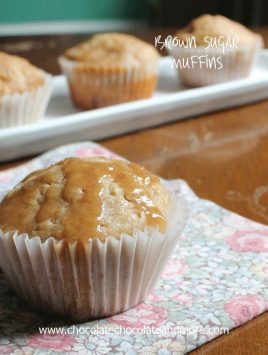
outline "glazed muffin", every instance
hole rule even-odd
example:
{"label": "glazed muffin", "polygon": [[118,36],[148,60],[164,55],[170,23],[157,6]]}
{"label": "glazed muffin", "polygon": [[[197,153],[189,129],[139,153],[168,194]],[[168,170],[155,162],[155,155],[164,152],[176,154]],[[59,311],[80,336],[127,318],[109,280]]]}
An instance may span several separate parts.
{"label": "glazed muffin", "polygon": [[106,33],[95,35],[90,39],[67,50],[59,60],[62,71],[67,77],[73,101],[78,108],[87,110],[126,102],[151,97],[155,89],[157,80],[158,62],[158,54],[155,48],[151,45],[139,39],[129,35],[116,33]]}
{"label": "glazed muffin", "polygon": [[138,165],[119,160],[111,160],[103,158],[93,158],[87,159],[69,158],[52,166],[32,173],[6,195],[0,205],[0,265],[16,291],[37,309],[43,309],[65,315],[76,321],[82,321],[121,312],[143,301],[161,273],[164,265],[182,230],[186,217],[184,205],[170,194],[157,177]]}
{"label": "glazed muffin", "polygon": [[[16,230],[20,233],[26,233],[33,237],[38,236],[44,241],[50,236],[56,239],[71,241],[83,241],[93,238],[104,240],[109,236],[119,237],[123,233],[132,234],[137,229],[143,230],[145,226],[155,224],[163,232],[165,228],[169,207],[169,194],[157,177],[134,164],[130,164],[120,160],[109,160],[102,158],[83,159],[75,158],[69,158],[55,165],[43,170],[32,173],[11,191],[0,204],[0,225],[3,230]],[[31,206],[30,210],[23,206]]]}
{"label": "glazed muffin", "polygon": [[[176,40],[169,49],[176,62],[180,77],[182,83],[189,86],[200,86],[218,83],[241,78],[248,76],[251,71],[256,53],[263,45],[263,41],[261,36],[251,31],[242,25],[223,16],[219,15],[203,15],[194,20],[186,27],[176,33],[174,37]],[[181,65],[182,61],[190,63],[192,57],[202,58],[202,63],[196,61],[195,65]]]}
{"label": "glazed muffin", "polygon": [[2,52],[0,52],[0,128],[9,127],[38,121],[42,116],[46,108],[51,90],[51,76],[29,63],[26,59]]}

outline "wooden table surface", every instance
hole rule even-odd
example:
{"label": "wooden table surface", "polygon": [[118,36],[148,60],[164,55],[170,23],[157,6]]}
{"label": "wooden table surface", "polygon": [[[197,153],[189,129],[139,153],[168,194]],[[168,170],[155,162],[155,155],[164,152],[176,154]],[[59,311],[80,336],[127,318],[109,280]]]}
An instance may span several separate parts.
{"label": "wooden table surface", "polygon": [[[165,178],[180,178],[186,180],[192,189],[201,197],[209,199],[230,210],[257,221],[268,224],[268,100],[245,106],[235,108],[185,120],[101,141],[101,144],[128,159],[139,163],[145,166],[153,172]],[[232,331],[227,335],[222,336],[194,351],[195,354],[211,354],[246,355],[268,354],[268,312]],[[67,48],[84,39],[86,35],[66,35],[62,36],[52,36],[5,38],[0,38],[0,49],[29,58],[32,63],[54,74],[59,74],[59,68],[57,64],[57,57]],[[152,43],[156,34],[166,35],[174,31],[157,31],[135,32],[136,35]],[[17,165],[26,160],[0,164],[0,170]],[[258,29],[263,36],[268,48],[268,28]]]}

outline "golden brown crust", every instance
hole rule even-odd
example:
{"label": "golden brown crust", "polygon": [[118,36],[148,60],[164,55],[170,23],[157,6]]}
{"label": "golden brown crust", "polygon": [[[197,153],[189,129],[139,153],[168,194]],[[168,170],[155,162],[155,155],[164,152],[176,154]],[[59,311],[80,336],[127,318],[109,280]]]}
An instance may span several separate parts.
{"label": "golden brown crust", "polygon": [[226,40],[228,37],[233,38],[238,35],[239,39],[238,46],[247,46],[259,48],[263,47],[263,41],[261,36],[251,31],[244,26],[239,23],[233,21],[221,15],[203,15],[191,21],[189,25],[177,32],[175,36],[181,40],[186,41],[194,36],[197,46],[207,46],[207,43],[205,41],[205,37],[208,36],[218,38],[222,35]]}
{"label": "golden brown crust", "polygon": [[30,237],[39,236],[43,241],[51,236],[59,240],[74,241],[86,241],[90,238],[98,238],[103,240],[109,235],[120,237],[121,233],[133,234],[136,230],[143,230],[146,225],[158,225],[160,230],[164,232],[170,202],[169,194],[158,178],[138,165],[119,160],[111,160],[103,158],[93,158],[87,159],[69,158],[45,169],[39,170],[29,175],[9,193],[0,204],[0,228],[5,231],[12,231],[17,230],[21,233],[28,233]]}
{"label": "golden brown crust", "polygon": [[0,51],[0,96],[17,93],[21,94],[28,91],[33,91],[44,84],[44,75],[43,71],[37,68],[31,64],[25,59],[17,56],[11,55]]}
{"label": "golden brown crust", "polygon": [[158,54],[155,48],[151,45],[133,36],[125,34],[115,33],[106,33],[102,34],[98,34],[93,36],[88,40],[73,47],[67,50],[64,55],[67,59],[81,63],[98,67],[101,66],[110,66],[123,67],[136,66],[138,67],[158,58]]}

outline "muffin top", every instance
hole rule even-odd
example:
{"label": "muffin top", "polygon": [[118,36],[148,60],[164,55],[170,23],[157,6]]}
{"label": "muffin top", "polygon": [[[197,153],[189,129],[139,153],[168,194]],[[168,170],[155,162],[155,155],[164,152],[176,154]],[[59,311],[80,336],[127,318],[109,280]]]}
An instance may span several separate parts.
{"label": "muffin top", "polygon": [[170,195],[157,176],[153,175],[144,168],[137,165],[120,160],[113,160],[99,157],[85,159],[77,158],[69,158],[62,161],[45,169],[38,170],[29,175],[11,191],[7,194],[0,204],[0,228],[4,231],[13,231],[18,230],[19,233],[28,233],[30,237],[39,236],[43,241],[51,236],[59,240],[73,241],[78,240],[86,242],[90,238],[98,238],[103,240],[108,236],[120,237],[121,233],[133,234],[136,230],[144,230],[145,226],[158,226],[160,231],[164,231],[167,223],[167,215],[169,211]]}
{"label": "muffin top", "polygon": [[104,33],[95,35],[86,41],[75,46],[67,50],[64,55],[67,59],[96,66],[139,66],[152,61],[158,58],[158,52],[153,46],[131,35],[116,33]]}
{"label": "muffin top", "polygon": [[14,55],[10,55],[4,52],[0,52],[0,96],[8,94],[13,94],[17,93],[21,94],[27,91],[33,91],[35,90],[44,83],[44,75],[43,71],[37,68],[31,64],[25,59]]}
{"label": "muffin top", "polygon": [[239,38],[238,47],[249,46],[253,46],[258,48],[262,47],[263,43],[262,37],[258,34],[251,31],[244,26],[225,17],[220,15],[203,15],[190,22],[190,24],[181,30],[176,33],[176,37],[186,42],[187,40],[194,36],[197,46],[207,46],[207,43],[205,41],[205,37],[208,36],[215,38],[223,36],[226,41],[228,37],[232,39],[238,36]]}

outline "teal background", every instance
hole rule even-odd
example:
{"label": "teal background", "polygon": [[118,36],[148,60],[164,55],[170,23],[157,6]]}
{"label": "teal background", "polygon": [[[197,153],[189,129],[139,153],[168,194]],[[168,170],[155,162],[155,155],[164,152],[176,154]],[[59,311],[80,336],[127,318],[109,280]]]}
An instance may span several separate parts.
{"label": "teal background", "polygon": [[146,0],[0,0],[0,23],[15,23],[39,21],[75,20],[81,20],[114,19],[126,19],[139,20],[145,17]]}

